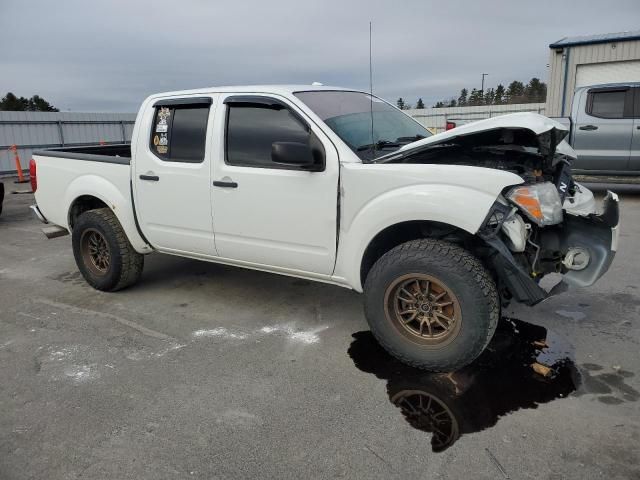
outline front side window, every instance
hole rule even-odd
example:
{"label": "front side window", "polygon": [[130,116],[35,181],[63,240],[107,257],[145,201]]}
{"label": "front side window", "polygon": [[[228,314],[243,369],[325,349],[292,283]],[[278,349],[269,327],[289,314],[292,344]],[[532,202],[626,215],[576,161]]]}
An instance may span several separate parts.
{"label": "front side window", "polygon": [[587,113],[595,117],[617,119],[624,118],[625,106],[626,90],[619,90],[615,91],[600,91],[590,92],[590,98],[588,104],[588,111]]}
{"label": "front side window", "polygon": [[380,156],[388,154],[404,145],[423,138],[431,136],[430,132],[417,122],[380,99],[361,92],[345,91],[307,91],[294,94],[313,111],[363,160],[372,160]]}
{"label": "front side window", "polygon": [[292,142],[308,144],[312,143],[314,139],[307,126],[301,122],[299,118],[288,109],[280,106],[240,103],[236,104],[230,103],[228,107],[226,142],[226,162],[231,165],[270,168],[281,168],[272,161],[272,145],[276,142]]}
{"label": "front side window", "polygon": [[161,159],[167,161],[190,163],[199,163],[204,161],[207,124],[209,113],[209,105],[188,104],[184,105],[156,105],[150,141],[150,147],[153,153]]}

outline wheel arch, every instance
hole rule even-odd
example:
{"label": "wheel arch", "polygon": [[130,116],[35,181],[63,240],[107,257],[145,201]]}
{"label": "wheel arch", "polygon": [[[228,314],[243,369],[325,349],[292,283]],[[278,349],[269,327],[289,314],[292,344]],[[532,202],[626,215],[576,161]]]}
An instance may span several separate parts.
{"label": "wheel arch", "polygon": [[364,285],[367,275],[377,260],[390,250],[403,243],[421,238],[443,238],[457,242],[463,242],[473,235],[461,228],[457,226],[437,221],[423,220],[415,220],[401,222],[388,226],[376,234],[369,242],[363,252],[360,263],[359,279],[362,286]]}
{"label": "wheel arch", "polygon": [[94,175],[85,175],[75,179],[69,186],[66,192],[65,201],[67,215],[66,219],[68,231],[72,231],[73,226],[79,215],[89,210],[97,208],[109,208],[117,218],[130,242],[136,251],[140,253],[148,253],[152,251],[151,247],[144,241],[137,228],[130,189],[123,191],[111,182],[102,177]]}
{"label": "wheel arch", "polygon": [[471,237],[475,235],[499,194],[456,185],[414,185],[392,190],[379,195],[352,214],[347,213],[340,234],[335,276],[341,278],[356,291],[362,292],[366,273],[371,266],[385,251],[380,251],[380,245],[389,246],[388,250],[403,242],[420,238],[443,238],[429,233],[435,228],[439,230],[448,229],[460,236]]}

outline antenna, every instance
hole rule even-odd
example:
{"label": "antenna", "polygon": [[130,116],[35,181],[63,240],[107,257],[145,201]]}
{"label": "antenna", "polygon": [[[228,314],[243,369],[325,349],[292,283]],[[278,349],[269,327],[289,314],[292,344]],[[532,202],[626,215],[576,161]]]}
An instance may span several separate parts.
{"label": "antenna", "polygon": [[375,158],[375,152],[376,148],[375,145],[374,128],[373,105],[373,94],[372,71],[372,23],[370,20],[369,25],[369,63],[370,97],[370,107],[371,129],[371,140],[372,148]]}

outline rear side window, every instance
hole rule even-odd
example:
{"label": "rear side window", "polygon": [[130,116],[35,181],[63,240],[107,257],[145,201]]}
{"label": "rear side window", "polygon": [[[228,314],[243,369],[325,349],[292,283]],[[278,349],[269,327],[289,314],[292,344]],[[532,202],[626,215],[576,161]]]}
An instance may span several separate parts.
{"label": "rear side window", "polygon": [[310,133],[307,127],[287,108],[273,108],[248,104],[233,105],[229,103],[228,108],[226,143],[226,162],[231,165],[270,168],[280,168],[271,160],[272,143],[277,142],[291,142],[310,143]]}
{"label": "rear side window", "polygon": [[150,147],[153,153],[161,159],[168,161],[190,163],[199,163],[204,160],[207,124],[209,113],[209,105],[189,104],[185,105],[160,105],[156,106],[150,141]]}
{"label": "rear side window", "polygon": [[615,119],[630,117],[631,98],[627,103],[627,90],[612,90],[608,91],[590,91],[587,106],[587,113],[592,116],[597,117]]}

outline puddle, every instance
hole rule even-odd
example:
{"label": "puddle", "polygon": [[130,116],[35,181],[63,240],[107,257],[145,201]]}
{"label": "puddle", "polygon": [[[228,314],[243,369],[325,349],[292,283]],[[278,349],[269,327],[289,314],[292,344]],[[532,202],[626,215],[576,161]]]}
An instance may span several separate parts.
{"label": "puddle", "polygon": [[[564,397],[575,391],[580,382],[580,376],[573,360],[573,349],[565,340],[542,327],[518,320],[503,318],[487,350],[472,364],[457,372],[447,374],[427,372],[406,366],[386,353],[367,330],[353,334],[354,339],[348,351],[357,368],[387,381],[387,392],[391,403],[400,410],[407,423],[416,429],[431,433],[431,444],[433,452],[442,452],[455,443],[462,435],[480,431],[495,425],[500,417],[520,409],[535,408],[540,404]],[[535,372],[531,366],[535,362],[550,368],[550,375],[544,376]]]}

